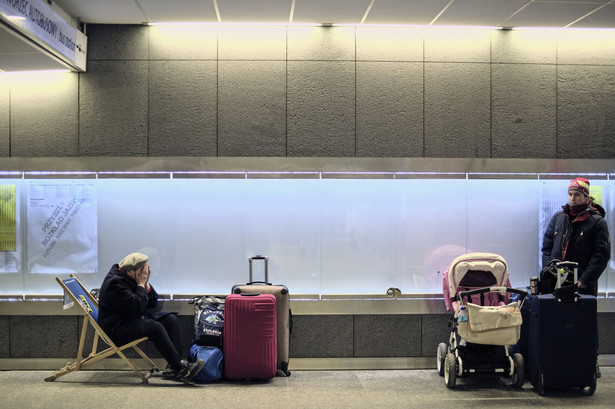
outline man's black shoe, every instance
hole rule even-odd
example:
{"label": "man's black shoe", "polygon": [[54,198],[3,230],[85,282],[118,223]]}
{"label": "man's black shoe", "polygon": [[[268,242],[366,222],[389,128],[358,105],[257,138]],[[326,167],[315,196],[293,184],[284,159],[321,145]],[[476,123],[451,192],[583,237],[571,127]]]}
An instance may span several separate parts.
{"label": "man's black shoe", "polygon": [[189,383],[204,366],[204,360],[200,359],[195,362],[189,362],[185,360],[181,360],[181,368],[177,374],[176,378],[185,384]]}

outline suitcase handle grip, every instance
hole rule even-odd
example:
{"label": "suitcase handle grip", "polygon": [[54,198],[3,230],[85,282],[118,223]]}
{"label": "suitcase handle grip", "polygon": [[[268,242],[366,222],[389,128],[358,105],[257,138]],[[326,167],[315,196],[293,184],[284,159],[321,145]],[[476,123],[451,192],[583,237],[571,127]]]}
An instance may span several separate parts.
{"label": "suitcase handle grip", "polygon": [[248,259],[257,260],[267,260],[268,258],[268,257],[260,255],[256,255],[251,257]]}
{"label": "suitcase handle grip", "polygon": [[257,256],[249,257],[249,282],[252,283],[257,282],[253,280],[253,260],[264,260],[265,265],[264,268],[264,279],[263,283],[268,284],[269,284],[268,273],[268,258],[267,256],[255,255]]}
{"label": "suitcase handle grip", "polygon": [[246,285],[253,285],[258,284],[271,285],[271,283],[264,281],[249,281],[251,282],[247,282]]}
{"label": "suitcase handle grip", "polygon": [[566,268],[572,270],[573,274],[573,285],[578,283],[578,263],[574,262],[566,261],[561,261],[556,263],[556,289],[561,288],[568,276],[568,273],[564,278],[563,274]]}

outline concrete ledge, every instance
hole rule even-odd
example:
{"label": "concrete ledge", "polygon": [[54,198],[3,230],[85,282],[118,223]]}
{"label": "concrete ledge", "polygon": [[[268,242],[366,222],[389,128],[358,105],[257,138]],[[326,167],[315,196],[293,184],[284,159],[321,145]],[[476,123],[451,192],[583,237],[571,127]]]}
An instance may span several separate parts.
{"label": "concrete ledge", "polygon": [[[321,370],[371,370],[436,369],[436,357],[400,357],[348,358],[290,358],[289,369],[298,371]],[[44,358],[38,359],[26,358],[24,359],[0,359],[0,370],[45,370],[56,371],[74,359],[68,358]],[[89,367],[84,370],[129,370],[121,359],[109,358]],[[615,366],[615,354],[604,354],[599,356],[599,366]],[[162,359],[152,359],[161,370],[166,366],[166,361]],[[140,369],[146,369],[142,364],[142,360],[134,357],[131,361]]]}
{"label": "concrete ledge", "polygon": [[[339,298],[315,299],[303,298],[299,295],[291,299],[291,308],[294,315],[377,315],[400,314],[450,314],[446,309],[442,297],[431,296],[420,298],[377,298],[373,296]],[[0,300],[0,315],[81,315],[80,311],[74,307],[64,311],[61,300]],[[181,315],[194,315],[194,306],[188,303],[187,299],[180,300],[165,300],[160,302],[160,310],[177,312]],[[597,297],[598,312],[615,312],[615,297]]]}

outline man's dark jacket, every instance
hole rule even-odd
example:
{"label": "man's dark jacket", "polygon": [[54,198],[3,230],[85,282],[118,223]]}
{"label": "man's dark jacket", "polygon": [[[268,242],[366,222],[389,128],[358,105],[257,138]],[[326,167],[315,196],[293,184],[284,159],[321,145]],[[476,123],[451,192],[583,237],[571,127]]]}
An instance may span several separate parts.
{"label": "man's dark jacket", "polygon": [[610,241],[607,223],[604,218],[605,212],[601,205],[591,204],[574,218],[570,213],[569,205],[563,206],[563,210],[558,212],[552,217],[544,236],[542,250],[542,264],[545,268],[551,260],[556,259],[564,261],[573,261],[578,263],[579,280],[588,287],[580,291],[584,293],[597,294],[597,281],[609,262],[610,256]]}

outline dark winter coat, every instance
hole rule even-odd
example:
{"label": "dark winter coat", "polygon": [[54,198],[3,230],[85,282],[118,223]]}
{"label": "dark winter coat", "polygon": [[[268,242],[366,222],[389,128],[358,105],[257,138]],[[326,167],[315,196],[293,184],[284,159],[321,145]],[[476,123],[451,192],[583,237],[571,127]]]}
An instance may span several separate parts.
{"label": "dark winter coat", "polygon": [[150,285],[150,292],[140,286],[122,270],[120,269],[118,264],[114,264],[106,276],[101,286],[99,296],[99,312],[97,321],[102,328],[112,339],[116,339],[120,337],[124,328],[131,325],[134,320],[146,318],[158,319],[161,315],[166,315],[166,313],[160,313],[153,310],[157,305],[158,301],[158,295],[154,288]]}
{"label": "dark winter coat", "polygon": [[544,236],[542,250],[542,259],[543,269],[552,259],[578,262],[579,281],[588,286],[580,292],[591,294],[595,294],[597,290],[597,282],[600,276],[605,269],[610,259],[610,241],[607,223],[604,218],[605,212],[601,205],[591,204],[574,218],[570,213],[569,205],[563,206],[563,210],[558,212],[552,217]]}

